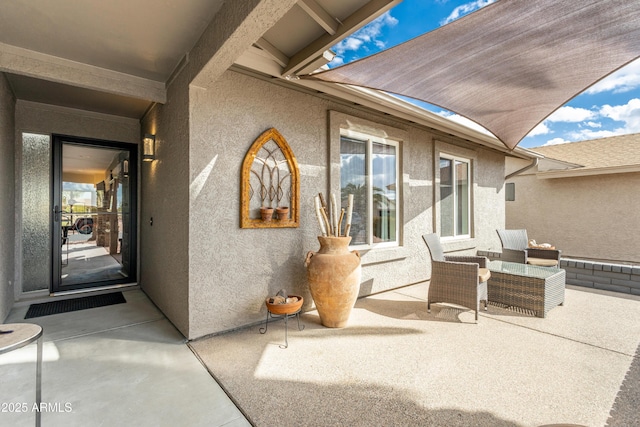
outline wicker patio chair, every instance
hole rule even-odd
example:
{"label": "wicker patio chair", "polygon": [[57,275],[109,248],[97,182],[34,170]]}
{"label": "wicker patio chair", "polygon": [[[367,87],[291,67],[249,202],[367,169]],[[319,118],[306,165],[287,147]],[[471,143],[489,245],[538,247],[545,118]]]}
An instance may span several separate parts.
{"label": "wicker patio chair", "polygon": [[502,253],[501,260],[511,262],[550,267],[557,267],[560,261],[561,251],[554,249],[546,249],[528,248],[528,242],[527,231],[524,229],[516,229],[512,230],[496,230],[502,243]]}
{"label": "wicker patio chair", "polygon": [[432,263],[432,268],[427,300],[427,306],[429,313],[431,303],[449,303],[467,308],[475,311],[475,319],[477,323],[480,301],[484,301],[484,308],[487,309],[487,300],[488,296],[487,281],[491,275],[487,267],[488,261],[487,257],[473,256],[445,256],[439,238],[436,234],[426,234],[422,236],[430,252]]}

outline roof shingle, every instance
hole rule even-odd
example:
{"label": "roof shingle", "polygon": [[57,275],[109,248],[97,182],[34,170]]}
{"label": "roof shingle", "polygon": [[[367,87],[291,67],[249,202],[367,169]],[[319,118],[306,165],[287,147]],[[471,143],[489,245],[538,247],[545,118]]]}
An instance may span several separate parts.
{"label": "roof shingle", "polygon": [[640,165],[640,134],[630,134],[598,139],[531,148],[531,150],[539,153],[549,158],[582,165],[584,169],[608,168],[625,166]]}

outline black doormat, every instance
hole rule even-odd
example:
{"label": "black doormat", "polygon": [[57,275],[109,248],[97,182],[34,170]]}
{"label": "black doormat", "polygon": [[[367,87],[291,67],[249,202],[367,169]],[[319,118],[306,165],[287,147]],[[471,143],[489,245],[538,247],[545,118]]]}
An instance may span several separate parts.
{"label": "black doormat", "polygon": [[80,298],[63,300],[37,304],[32,304],[29,308],[25,316],[26,319],[51,315],[100,307],[122,303],[126,303],[126,300],[121,292],[112,293],[85,297]]}

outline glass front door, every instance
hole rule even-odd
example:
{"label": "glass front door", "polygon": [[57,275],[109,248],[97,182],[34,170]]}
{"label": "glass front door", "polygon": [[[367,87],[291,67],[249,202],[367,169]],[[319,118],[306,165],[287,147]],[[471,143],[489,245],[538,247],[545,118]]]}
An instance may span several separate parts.
{"label": "glass front door", "polygon": [[135,282],[135,232],[136,228],[135,219],[135,185],[136,146],[55,136],[53,142],[53,232],[52,292],[56,292],[109,285]]}

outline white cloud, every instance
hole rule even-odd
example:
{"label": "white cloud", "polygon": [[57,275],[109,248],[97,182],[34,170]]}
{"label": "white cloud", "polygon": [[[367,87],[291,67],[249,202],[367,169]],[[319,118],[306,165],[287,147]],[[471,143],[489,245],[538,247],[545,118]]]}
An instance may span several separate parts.
{"label": "white cloud", "polygon": [[336,56],[330,63],[331,67],[337,67],[344,64],[344,58],[342,57]]}
{"label": "white cloud", "polygon": [[[526,137],[531,137],[555,133],[549,125],[552,123],[579,123],[589,119],[597,118],[598,113],[587,109],[565,106],[557,110],[545,120],[528,133]],[[569,142],[560,138],[555,138],[546,143],[549,145],[560,143]],[[593,123],[593,127],[597,127],[598,124],[594,122],[588,122]]]}
{"label": "white cloud", "polygon": [[558,138],[554,138],[550,140],[549,140],[542,146],[547,146],[561,144],[572,142],[559,137]]}
{"label": "white cloud", "polygon": [[625,67],[610,75],[585,91],[588,94],[595,94],[603,92],[624,93],[636,89],[640,86],[640,60],[636,60]]}
{"label": "white cloud", "polygon": [[568,132],[566,135],[576,141],[588,140],[595,139],[605,138],[613,136],[620,135],[628,133],[621,129],[609,130],[600,130],[596,131],[589,129],[583,129],[581,130]]}
{"label": "white cloud", "polygon": [[551,133],[551,129],[547,126],[545,122],[543,122],[538,125],[531,131],[529,133],[527,136],[532,136],[543,135]]}
{"label": "white cloud", "polygon": [[[620,135],[640,132],[640,99],[634,98],[625,104],[612,106],[610,105],[603,105],[597,110],[590,110],[565,106],[548,118],[545,122],[581,123],[578,127],[562,132],[564,138],[555,138],[546,143],[550,145],[567,139],[574,141],[597,139]],[[587,120],[589,119],[598,119],[615,121],[621,123],[615,124],[603,123],[599,121]]]}
{"label": "white cloud", "polygon": [[[553,144],[563,140],[567,143],[567,139],[574,141],[597,139],[620,135],[635,133],[640,133],[640,99],[635,98],[630,100],[625,104],[612,106],[607,104],[602,106],[597,110],[588,110],[580,108],[567,107],[563,107],[547,120],[550,122],[581,123],[578,127],[562,131],[563,138],[556,138],[550,141],[546,144]],[[606,120],[607,122],[588,120],[585,119],[597,119]],[[617,123],[606,123],[610,121],[619,122]],[[529,136],[535,136],[532,132]]]}
{"label": "white cloud", "polygon": [[331,48],[339,56],[349,51],[356,51],[360,49],[368,49],[368,44],[371,44],[377,48],[377,50],[383,49],[386,45],[385,41],[379,39],[382,33],[383,27],[393,27],[397,25],[399,21],[391,15],[390,10],[374,20]]}
{"label": "white cloud", "polygon": [[600,115],[603,117],[609,118],[613,120],[623,122],[625,126],[621,130],[625,133],[635,133],[640,132],[640,99],[636,98],[632,99],[626,104],[615,106],[605,105],[600,108]]}
{"label": "white cloud", "polygon": [[338,46],[337,52],[339,54],[350,50],[354,51],[360,49],[365,42],[362,38],[358,38],[354,36],[347,38],[340,42]]}
{"label": "white cloud", "polygon": [[576,123],[584,121],[590,119],[596,118],[597,113],[588,109],[565,106],[560,108],[547,118],[546,121],[553,122],[565,122]]}
{"label": "white cloud", "polygon": [[449,23],[461,17],[474,11],[482,8],[490,4],[495,2],[497,0],[477,0],[472,2],[461,5],[455,8],[448,17],[441,21],[439,25],[444,25]]}

